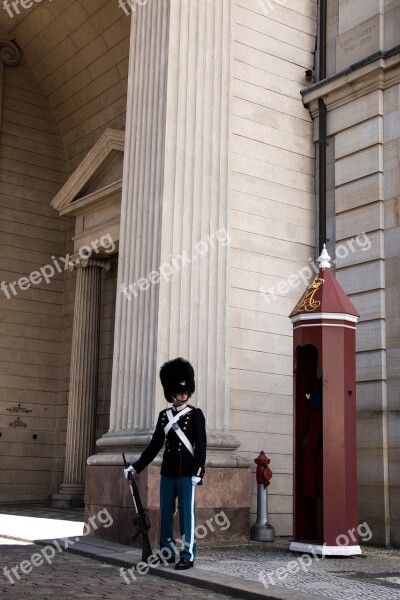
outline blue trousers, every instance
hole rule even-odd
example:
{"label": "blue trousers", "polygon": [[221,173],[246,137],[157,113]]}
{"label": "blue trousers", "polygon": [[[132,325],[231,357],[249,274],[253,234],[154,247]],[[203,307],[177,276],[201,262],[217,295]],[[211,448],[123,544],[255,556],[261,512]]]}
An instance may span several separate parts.
{"label": "blue trousers", "polygon": [[160,530],[160,549],[165,548],[169,548],[173,556],[177,555],[174,534],[174,521],[175,503],[177,497],[178,499],[180,533],[184,546],[180,553],[180,558],[184,558],[193,561],[196,555],[195,524],[195,486],[192,485],[190,476],[179,477],[177,478],[161,476],[160,485],[160,511],[161,515]]}

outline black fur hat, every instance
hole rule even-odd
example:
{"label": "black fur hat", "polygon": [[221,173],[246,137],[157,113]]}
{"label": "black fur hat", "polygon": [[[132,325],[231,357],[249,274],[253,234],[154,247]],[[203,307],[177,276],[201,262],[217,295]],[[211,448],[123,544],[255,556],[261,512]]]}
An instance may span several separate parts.
{"label": "black fur hat", "polygon": [[161,383],[164,389],[164,393],[165,397],[168,402],[173,402],[173,397],[180,393],[187,392],[189,397],[195,392],[195,385],[194,370],[191,364],[186,360],[179,357],[163,364],[160,370],[160,377]]}

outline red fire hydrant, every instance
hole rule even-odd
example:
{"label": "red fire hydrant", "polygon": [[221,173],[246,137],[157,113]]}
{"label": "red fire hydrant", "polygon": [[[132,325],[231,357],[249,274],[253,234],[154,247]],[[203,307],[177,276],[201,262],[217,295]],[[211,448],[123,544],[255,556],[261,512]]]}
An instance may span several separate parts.
{"label": "red fire hydrant", "polygon": [[265,488],[270,484],[270,480],[272,477],[272,471],[268,466],[271,461],[262,450],[258,457],[253,461],[257,464],[256,475],[257,484],[263,484]]}
{"label": "red fire hydrant", "polygon": [[250,530],[250,539],[256,541],[274,541],[275,535],[274,529],[270,524],[268,520],[268,494],[267,487],[270,483],[272,476],[272,472],[269,466],[270,460],[262,450],[258,457],[254,461],[257,465],[256,473],[257,487],[257,518],[255,523]]}

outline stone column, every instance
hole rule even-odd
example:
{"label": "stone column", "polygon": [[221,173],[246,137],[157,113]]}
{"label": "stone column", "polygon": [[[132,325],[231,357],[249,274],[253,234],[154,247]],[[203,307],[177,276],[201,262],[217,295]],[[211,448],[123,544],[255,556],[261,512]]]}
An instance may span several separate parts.
{"label": "stone column", "polygon": [[159,285],[151,285],[144,291],[139,290],[141,279],[158,269],[160,263],[161,217],[162,208],[163,168],[165,149],[165,125],[168,46],[169,0],[160,0],[138,7],[132,22],[128,91],[123,187],[121,205],[121,220],[114,344],[114,353],[109,432],[98,443],[104,453],[90,458],[90,464],[120,464],[121,456],[117,449],[145,445],[154,426],[155,414],[155,385],[157,378],[157,329],[159,298]]}
{"label": "stone column", "polygon": [[[193,401],[205,412],[208,433],[207,480],[212,493],[199,489],[196,499],[199,521],[209,519],[216,507],[223,507],[231,522],[230,534],[236,543],[249,540],[250,472],[247,460],[234,453],[240,444],[229,432],[227,326],[228,224],[229,160],[231,97],[232,1],[228,0],[153,0],[138,8],[132,21],[118,275],[118,285],[109,432],[96,442],[101,452],[88,459],[86,495],[86,519],[106,505],[114,518],[113,526],[103,534],[116,541],[129,542],[132,505],[122,473],[121,449],[125,451],[130,461],[136,459],[151,437],[159,410],[166,406],[158,374],[161,363],[181,355],[190,360],[196,372],[196,393]],[[139,477],[143,500],[152,523],[152,543],[157,544],[159,465],[160,457]],[[216,533],[213,540],[207,537],[207,544],[217,544]]]}
{"label": "stone column", "polygon": [[194,364],[197,377],[196,401],[206,414],[208,437],[208,464],[215,466],[236,466],[241,457],[232,458],[231,453],[240,445],[229,433],[228,370],[228,303],[227,299],[229,238],[228,209],[229,179],[230,174],[232,46],[232,1],[226,0],[201,2],[197,1],[176,0],[171,3],[169,46],[168,96],[169,100],[166,123],[166,139],[161,264],[172,263],[173,267],[170,280],[161,279],[159,304],[157,364],[170,357],[181,356],[188,357]]}
{"label": "stone column", "polygon": [[58,494],[53,495],[53,506],[64,507],[83,504],[84,487],[86,466],[86,460],[93,450],[94,444],[98,372],[101,270],[110,268],[109,261],[89,258],[76,262],[76,284],[72,341],[70,376],[64,480]]}
{"label": "stone column", "polygon": [[[229,154],[231,101],[231,48],[232,44],[231,1],[166,0],[160,3],[150,2],[137,13],[133,24],[122,208],[119,265],[119,294],[117,298],[110,430],[97,444],[105,451],[125,447],[137,448],[147,443],[158,412],[165,405],[158,379],[158,368],[165,360],[178,356],[187,357],[195,367],[197,388],[196,400],[206,414],[209,436],[209,458],[214,466],[239,465],[240,457],[227,456],[240,445],[229,433],[227,335],[227,302]],[[162,273],[146,289],[139,290],[140,280],[157,271]],[[102,454],[89,460],[91,464],[113,464],[113,456]]]}

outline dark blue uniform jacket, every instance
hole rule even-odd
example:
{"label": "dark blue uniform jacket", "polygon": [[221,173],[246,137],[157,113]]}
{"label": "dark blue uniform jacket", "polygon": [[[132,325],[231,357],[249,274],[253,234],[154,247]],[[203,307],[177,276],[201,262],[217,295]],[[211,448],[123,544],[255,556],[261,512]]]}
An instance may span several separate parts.
{"label": "dark blue uniform jacket", "polygon": [[[139,459],[133,466],[138,474],[150,464],[161,450],[165,441],[165,446],[160,474],[167,477],[179,477],[196,475],[203,478],[205,468],[206,452],[206,440],[205,419],[202,410],[189,405],[192,410],[178,419],[178,423],[181,429],[186,435],[194,449],[194,457],[178,436],[172,426],[165,437],[164,427],[168,424],[167,409],[160,412],[158,418],[156,427],[149,445],[143,452]],[[178,413],[171,407],[173,417]]]}

